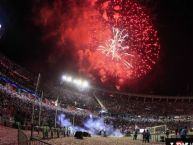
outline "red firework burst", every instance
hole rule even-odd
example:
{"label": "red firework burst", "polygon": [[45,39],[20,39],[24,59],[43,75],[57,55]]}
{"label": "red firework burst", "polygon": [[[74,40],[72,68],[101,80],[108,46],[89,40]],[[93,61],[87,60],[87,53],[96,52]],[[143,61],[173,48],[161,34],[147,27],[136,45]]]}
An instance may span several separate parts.
{"label": "red firework burst", "polygon": [[[49,36],[54,37],[54,35],[59,35],[58,44],[64,44],[66,39],[72,40],[76,46],[74,50],[75,58],[78,58],[77,62],[81,73],[85,74],[94,79],[100,78],[100,82],[106,83],[113,80],[115,87],[118,89],[125,85],[128,80],[135,80],[145,75],[152,70],[153,65],[155,65],[158,59],[160,47],[159,44],[159,40],[157,36],[157,32],[154,27],[152,21],[145,8],[134,0],[89,0],[80,6],[75,0],[71,1],[71,9],[67,14],[71,13],[71,17],[67,17],[66,13],[62,11],[62,1],[58,0],[52,7],[43,7],[40,12],[41,23],[45,26],[49,26]],[[59,24],[58,28],[54,28],[49,25]]]}
{"label": "red firework burst", "polygon": [[[89,49],[90,54],[88,56],[88,50],[83,50],[82,55],[82,60],[88,60],[90,68],[86,65],[81,64],[81,69],[83,69],[85,73],[93,74],[94,71],[97,72],[100,77],[102,82],[107,82],[113,78],[116,80],[115,86],[119,89],[127,80],[131,80],[139,78],[143,76],[149,72],[158,59],[159,53],[159,40],[157,36],[157,32],[154,27],[151,20],[150,16],[146,13],[145,9],[137,3],[132,0],[101,0],[96,2],[96,6],[100,14],[101,18],[96,18],[95,21],[91,21],[90,34],[92,39],[91,44]],[[96,20],[101,22],[104,25],[101,29],[95,28]],[[118,33],[114,34],[116,29],[120,34],[120,38],[115,38]],[[100,33],[100,36],[96,35],[96,33]],[[102,44],[102,49],[97,48],[101,47]],[[105,38],[104,35],[108,35]],[[100,52],[96,50],[101,50]],[[111,31],[111,33],[108,32]]]}

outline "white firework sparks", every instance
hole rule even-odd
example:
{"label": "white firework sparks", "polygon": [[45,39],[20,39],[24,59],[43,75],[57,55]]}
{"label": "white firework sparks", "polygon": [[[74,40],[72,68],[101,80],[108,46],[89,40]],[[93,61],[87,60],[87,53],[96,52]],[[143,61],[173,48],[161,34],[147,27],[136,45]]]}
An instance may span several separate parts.
{"label": "white firework sparks", "polygon": [[129,62],[123,58],[125,57],[123,56],[129,56],[133,57],[133,55],[128,53],[128,52],[124,51],[129,49],[129,47],[127,46],[123,46],[123,43],[128,36],[128,34],[127,34],[125,29],[124,28],[121,32],[118,28],[114,28],[114,26],[112,30],[113,34],[113,38],[109,40],[106,41],[104,46],[99,46],[98,50],[100,51],[107,56],[110,56],[112,59],[113,60],[121,61],[123,64],[130,68],[134,67]]}

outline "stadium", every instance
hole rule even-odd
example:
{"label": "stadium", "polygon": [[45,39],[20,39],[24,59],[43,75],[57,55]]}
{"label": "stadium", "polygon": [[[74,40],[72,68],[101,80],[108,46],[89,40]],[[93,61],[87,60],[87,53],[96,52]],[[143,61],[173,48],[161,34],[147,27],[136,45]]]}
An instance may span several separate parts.
{"label": "stadium", "polygon": [[[160,0],[82,0],[52,1],[47,0],[43,1],[36,0],[27,2],[23,0],[18,3],[12,0],[0,1],[0,129],[0,145],[74,145],[78,144],[87,145],[129,145],[150,144],[154,145],[169,144],[191,144],[193,140],[193,117],[192,72],[191,49],[192,45],[191,40],[192,29],[191,25],[193,18],[191,14],[192,6],[187,0],[168,3]],[[176,16],[172,19],[165,19],[167,15]],[[169,34],[176,29],[180,31],[176,34]],[[174,27],[174,21],[180,22]],[[188,47],[183,51],[182,46]],[[9,24],[10,20],[14,22]],[[184,33],[188,34],[182,37]]]}

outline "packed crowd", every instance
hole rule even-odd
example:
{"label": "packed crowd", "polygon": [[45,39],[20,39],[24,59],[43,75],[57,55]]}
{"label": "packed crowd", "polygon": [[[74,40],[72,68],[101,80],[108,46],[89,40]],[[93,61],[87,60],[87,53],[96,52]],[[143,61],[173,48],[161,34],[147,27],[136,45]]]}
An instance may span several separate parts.
{"label": "packed crowd", "polygon": [[165,116],[165,117],[169,116],[188,115],[192,115],[193,113],[193,109],[192,102],[193,100],[188,97],[188,95],[186,99],[180,99],[180,97],[178,97],[178,99],[171,96],[172,97],[165,98],[163,99],[161,95],[160,98],[153,99],[154,95],[150,98],[133,96],[116,94],[102,93],[101,93],[97,95],[107,109],[111,112],[124,113],[131,115],[136,114],[142,116],[148,117],[152,116],[154,118],[161,116]]}
{"label": "packed crowd", "polygon": [[[60,106],[52,105],[49,103],[45,102],[41,102],[40,100],[33,98],[31,98],[25,93],[18,92],[12,89],[10,89],[10,85],[5,84],[7,85],[3,86],[4,85],[0,84],[0,103],[0,109],[1,111],[0,118],[12,121],[16,118],[20,120],[17,120],[22,124],[29,125],[31,122],[31,118],[32,108],[34,104],[34,116],[35,124],[38,124],[38,120],[40,107],[41,107],[41,125],[45,125],[54,126],[55,115],[56,109],[58,114],[64,113],[68,116],[72,116],[75,114],[82,117],[84,116],[88,116],[90,112],[86,110],[81,110],[73,107],[63,108]],[[19,114],[21,116],[15,117],[17,116],[14,116]]]}

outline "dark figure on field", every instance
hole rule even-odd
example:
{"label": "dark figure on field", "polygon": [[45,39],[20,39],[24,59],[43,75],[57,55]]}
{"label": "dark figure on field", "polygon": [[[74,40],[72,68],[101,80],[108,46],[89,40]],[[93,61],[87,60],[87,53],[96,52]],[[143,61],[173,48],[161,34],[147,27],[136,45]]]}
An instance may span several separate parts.
{"label": "dark figure on field", "polygon": [[185,127],[181,129],[180,134],[181,139],[186,139],[187,137],[187,131],[188,133],[187,127]]}
{"label": "dark figure on field", "polygon": [[143,138],[143,142],[146,142],[146,131],[144,130],[143,134],[142,132]]}
{"label": "dark figure on field", "polygon": [[138,134],[137,130],[135,130],[133,138],[133,140],[137,140],[137,136]]}
{"label": "dark figure on field", "polygon": [[169,130],[167,128],[166,133],[166,138],[169,138]]}
{"label": "dark figure on field", "polygon": [[178,127],[177,129],[176,127],[175,132],[176,137],[177,137],[178,131]]}
{"label": "dark figure on field", "polygon": [[49,129],[51,130],[51,138],[55,137],[54,136],[53,132],[53,128]]}
{"label": "dark figure on field", "polygon": [[146,140],[149,144],[150,137],[150,133],[148,129],[146,132]]}
{"label": "dark figure on field", "polygon": [[143,142],[146,142],[146,131],[144,130],[142,134],[143,136]]}

